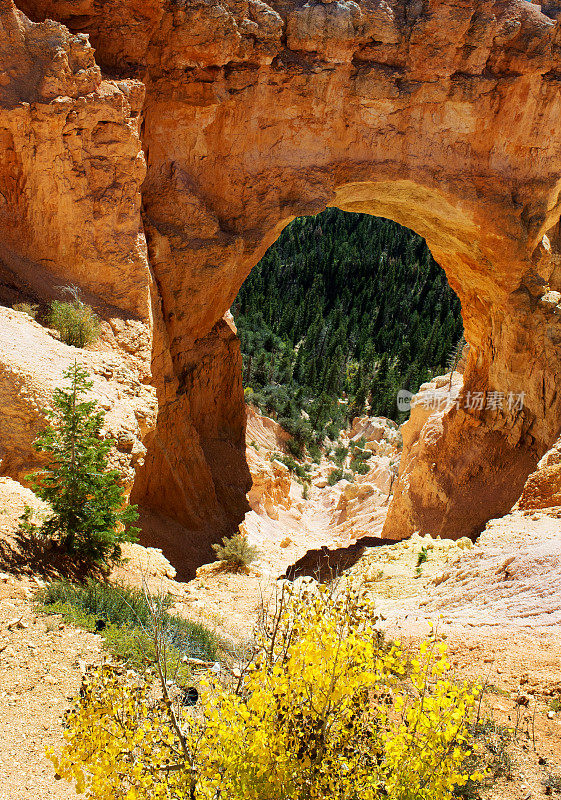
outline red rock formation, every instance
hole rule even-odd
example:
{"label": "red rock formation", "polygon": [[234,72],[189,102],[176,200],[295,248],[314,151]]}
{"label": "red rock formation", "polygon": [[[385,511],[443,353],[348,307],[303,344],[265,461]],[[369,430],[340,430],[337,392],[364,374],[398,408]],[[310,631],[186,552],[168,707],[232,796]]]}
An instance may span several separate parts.
{"label": "red rock formation", "polygon": [[529,511],[540,509],[549,509],[550,515],[561,516],[561,441],[558,441],[545,455],[540,461],[536,470],[528,477],[517,505],[518,509]]}
{"label": "red rock formation", "polygon": [[[248,473],[230,474],[242,451],[244,422],[237,351],[220,321],[252,267],[293,216],[316,213],[329,205],[391,218],[424,236],[461,300],[470,350],[463,391],[526,392],[521,411],[452,408],[419,462],[420,475],[431,471],[430,509],[422,496],[413,505],[407,528],[387,528],[392,536],[405,536],[414,529],[455,536],[478,530],[487,518],[507,511],[520,492],[527,474],[559,433],[561,394],[557,387],[561,352],[560,312],[546,292],[561,288],[558,242],[561,153],[557,133],[561,104],[561,28],[535,6],[520,0],[394,0],[315,2],[236,0],[209,3],[120,0],[101,4],[88,0],[21,0],[21,7],[32,19],[56,18],[77,33],[89,32],[99,65],[122,78],[140,78],[146,87],[141,134],[148,169],[142,192],[144,223],[157,292],[153,373],[160,400],[159,425],[149,444],[146,472],[135,490],[137,501],[170,509],[176,519],[215,517],[216,507],[227,508],[226,519],[241,511]],[[85,193],[82,204],[72,188],[101,156],[87,149],[101,119],[86,118],[85,134],[76,133],[76,174],[68,175],[64,203],[69,213],[56,244],[66,235],[66,257],[58,261],[73,277],[115,301],[104,271],[97,267],[104,239],[120,224],[125,232],[111,239],[119,254],[129,249],[130,266],[113,286],[117,297],[129,294],[129,275],[139,273],[130,228],[139,201],[135,170],[129,186],[117,180]],[[103,99],[119,132],[127,99],[119,81],[69,102],[68,108],[94,107]],[[20,150],[6,138],[0,151],[1,175],[19,175]],[[132,164],[115,152],[115,136],[104,136],[102,148],[116,168]],[[42,38],[41,29],[28,27],[3,0],[4,15]],[[70,93],[57,84],[47,90],[72,97],[81,91],[74,76]],[[56,98],[39,110],[50,118],[63,100]],[[37,259],[41,242],[30,242],[26,257]],[[26,44],[30,75],[39,59]],[[97,265],[86,274],[79,266],[84,260]],[[68,75],[81,72],[72,66],[67,45]],[[74,206],[84,210],[77,225]],[[94,211],[109,216],[98,223]]]}
{"label": "red rock formation", "polygon": [[241,521],[249,506],[245,495],[251,486],[245,455],[245,409],[241,379],[241,354],[233,323],[224,318],[199,342],[190,362],[184,357],[181,374],[157,389],[160,406],[157,428],[145,440],[148,450],[144,466],[137,471],[137,480],[130,499],[179,522],[191,531],[211,530],[224,532],[231,519]]}
{"label": "red rock formation", "polygon": [[105,319],[96,353],[80,352],[57,341],[25,315],[2,309],[0,367],[2,418],[0,434],[1,473],[22,479],[38,462],[31,443],[45,422],[42,412],[68,365],[78,358],[94,376],[96,392],[108,412],[106,429],[118,440],[111,462],[121,470],[126,490],[130,490],[145,450],[141,440],[155,424],[156,404],[151,379],[152,336],[150,287],[151,279],[140,215],[140,187],[146,172],[138,131],[144,88],[139,81],[124,80],[118,83],[103,80],[87,36],[70,34],[59,22],[32,23],[16,10],[12,2],[0,1],[0,299],[9,303],[22,297],[44,302],[61,295],[61,286],[75,283]]}
{"label": "red rock formation", "polygon": [[138,127],[144,92],[142,84],[134,81],[104,82],[86,35],[72,35],[61,25],[51,21],[36,26],[17,13],[11,1],[0,2],[0,260],[15,284],[41,298],[55,295],[54,284],[74,282],[104,305],[114,307],[108,317],[136,316],[148,321],[150,314],[150,276],[140,216],[140,186],[145,176],[145,161],[140,146]]}

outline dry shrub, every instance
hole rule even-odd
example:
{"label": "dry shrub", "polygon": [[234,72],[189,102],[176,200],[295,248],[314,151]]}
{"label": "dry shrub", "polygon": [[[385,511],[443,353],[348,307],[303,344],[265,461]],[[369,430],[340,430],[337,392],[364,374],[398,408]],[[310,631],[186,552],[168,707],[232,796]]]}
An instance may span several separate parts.
{"label": "dry shrub", "polygon": [[28,302],[19,302],[21,303],[16,303],[12,306],[14,310],[21,312],[26,314],[35,320],[38,314],[39,306]]}

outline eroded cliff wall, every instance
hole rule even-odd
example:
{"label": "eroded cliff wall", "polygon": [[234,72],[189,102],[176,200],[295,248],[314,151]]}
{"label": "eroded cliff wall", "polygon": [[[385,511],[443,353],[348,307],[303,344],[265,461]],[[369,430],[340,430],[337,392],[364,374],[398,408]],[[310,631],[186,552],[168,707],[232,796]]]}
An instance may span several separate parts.
{"label": "eroded cliff wall", "polygon": [[[153,318],[131,299],[135,313],[146,313],[153,330],[152,379],[157,387],[160,410],[156,430],[149,436],[146,466],[133,492],[136,500],[189,525],[229,523],[243,512],[248,479],[242,453],[244,421],[237,344],[223,317],[252,266],[294,215],[316,213],[329,205],[391,218],[424,236],[461,300],[470,349],[462,398],[476,391],[525,392],[521,409],[468,408],[462,401],[444,416],[441,428],[424,449],[418,468],[428,491],[407,499],[407,515],[395,500],[384,533],[399,538],[416,530],[459,536],[478,530],[486,519],[506,511],[519,494],[527,474],[559,433],[560,308],[550,290],[561,289],[558,236],[561,153],[557,126],[561,109],[561,29],[557,23],[525,0],[423,0],[305,2],[129,0],[99,4],[93,0],[20,0],[21,10],[44,27],[31,26],[4,0],[2,18],[43,41],[51,29],[64,39],[64,75],[93,81],[92,87],[68,76],[72,91],[57,83],[34,104],[50,116],[68,96],[71,107],[106,102],[113,125],[127,127],[136,143],[138,118],[147,172],[140,193],[133,179],[117,192],[119,169],[138,177],[143,156],[117,153],[114,135],[99,138],[102,154],[116,165],[95,209],[72,195],[73,173],[67,179],[68,221],[47,267],[66,269],[77,281],[115,303],[108,277],[96,282],[94,269],[83,271],[68,253],[83,252],[85,265],[107,258],[100,235],[131,259],[123,272],[122,294],[128,293],[129,274],[149,274],[145,260],[137,264],[140,197],[153,283]],[[86,176],[101,156],[86,149],[100,120],[93,117],[75,142]],[[113,81],[103,81],[95,65],[72,67],[71,48],[90,53],[84,34],[89,34],[97,63]],[[23,145],[2,147],[3,174],[16,174]],[[3,101],[13,121],[15,103],[27,103],[9,78]],[[30,75],[42,57],[26,49]],[[139,81],[146,91],[139,117],[137,95]],[[71,36],[45,18],[57,19],[77,35]],[[13,64],[9,43],[0,61]],[[24,257],[38,259],[33,240]],[[114,122],[116,105],[126,112]],[[83,210],[76,226],[74,206]]]}

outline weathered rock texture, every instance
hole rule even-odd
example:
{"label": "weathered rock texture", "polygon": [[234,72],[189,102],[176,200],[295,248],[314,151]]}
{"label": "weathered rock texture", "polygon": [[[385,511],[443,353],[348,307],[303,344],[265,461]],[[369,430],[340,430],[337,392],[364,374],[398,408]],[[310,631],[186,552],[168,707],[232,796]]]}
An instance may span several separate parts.
{"label": "weathered rock texture", "polygon": [[252,447],[259,446],[270,452],[285,452],[285,446],[291,435],[276,421],[259,413],[258,409],[249,403],[246,407],[246,441],[248,446]]}
{"label": "weathered rock texture", "polygon": [[[519,511],[514,511],[501,518],[490,521],[474,546],[467,537],[456,541],[414,535],[406,541],[368,550],[348,576],[362,582],[365,590],[374,600],[379,613],[388,620],[388,627],[400,626],[400,636],[427,636],[429,622],[445,634],[449,643],[460,626],[470,627],[475,633],[490,625],[498,642],[507,642],[512,653],[514,629],[528,628],[533,638],[539,636],[540,629],[552,631],[557,647],[561,610],[559,583],[561,576],[561,521],[541,512],[533,512],[530,517]],[[493,657],[492,640],[481,654],[474,653],[470,646],[470,657],[481,671],[481,658]],[[522,648],[513,661],[513,674],[520,678],[521,665],[528,661]],[[427,548],[427,560],[422,564],[419,577],[416,568],[421,547]]]}
{"label": "weathered rock texture", "polygon": [[[358,417],[353,420],[349,439],[342,433],[340,439],[343,444],[353,444],[365,439],[365,448],[373,453],[367,463],[370,471],[363,475],[356,473],[352,482],[340,480],[327,495],[327,501],[331,493],[338,492],[338,496],[332,506],[329,525],[334,541],[351,544],[367,537],[380,537],[386,518],[390,496],[401,454],[399,433],[394,422],[382,417]],[[350,454],[343,465],[344,472],[350,469]],[[328,468],[327,475],[336,465],[332,463]]]}
{"label": "weathered rock texture", "polygon": [[[463,391],[526,392],[520,411],[450,409],[415,469],[431,473],[430,502],[412,502],[406,525],[396,527],[391,518],[401,519],[397,497],[387,521],[393,536],[407,536],[413,529],[457,536],[478,530],[489,517],[506,512],[521,491],[526,476],[560,432],[561,308],[547,291],[561,288],[559,237],[561,153],[557,127],[561,108],[561,27],[536,6],[520,0],[379,0],[315,2],[245,0],[175,1],[20,0],[21,9],[33,20],[58,19],[77,35],[69,35],[57,23],[28,24],[8,0],[1,0],[0,55],[2,104],[0,134],[0,232],[13,257],[8,265],[17,276],[30,259],[34,276],[53,273],[79,283],[128,314],[148,319],[149,276],[140,233],[140,183],[144,168],[137,137],[140,80],[146,91],[139,119],[147,173],[142,188],[143,221],[154,284],[154,337],[152,371],[160,406],[157,429],[147,441],[148,456],[134,492],[135,500],[194,529],[234,523],[243,512],[249,477],[243,458],[244,416],[237,341],[223,317],[251,268],[294,215],[316,213],[328,206],[389,217],[423,235],[460,298],[470,350]],[[119,81],[102,81],[84,33],[89,33],[100,67]]]}
{"label": "weathered rock texture", "polygon": [[[425,527],[439,526],[442,508],[447,509],[449,502],[454,509],[458,502],[457,498],[450,498],[442,490],[435,471],[431,453],[435,445],[441,441],[445,422],[451,407],[458,403],[463,385],[463,376],[455,371],[452,375],[439,376],[431,381],[423,384],[412,400],[409,418],[401,427],[403,449],[399,462],[398,480],[393,485],[393,500],[384,527],[384,535],[388,538],[400,539],[402,531],[410,532],[416,528],[419,517],[423,515]],[[429,518],[434,509],[435,515],[434,519]],[[478,503],[482,498],[481,492],[477,498]],[[485,496],[488,490],[482,490]]]}
{"label": "weathered rock texture", "polygon": [[251,507],[256,513],[267,513],[272,519],[278,519],[280,508],[288,509],[293,504],[290,497],[291,485],[291,478],[288,468],[276,459],[268,462],[251,450],[247,450],[247,458],[252,480],[252,486],[248,496],[248,500]]}
{"label": "weathered rock texture", "polygon": [[143,441],[155,425],[157,409],[156,393],[153,387],[142,383],[139,376],[142,352],[148,345],[145,326],[138,322],[130,321],[131,333],[137,341],[139,357],[135,358],[124,350],[116,351],[102,339],[95,350],[78,350],[59,341],[43,327],[21,312],[0,307],[0,475],[9,475],[23,482],[28,474],[42,465],[41,457],[34,451],[32,443],[47,422],[43,411],[51,405],[54,390],[65,383],[63,374],[76,360],[88,370],[93,382],[91,397],[96,399],[105,416],[102,434],[114,440],[115,444],[110,453],[110,465],[121,473],[125,490],[130,493],[138,469],[143,464],[146,452]]}
{"label": "weathered rock texture", "polygon": [[541,459],[536,470],[528,477],[517,505],[519,509],[530,511],[536,509],[548,509],[550,514],[561,515],[561,441],[558,441]]}
{"label": "weathered rock texture", "polygon": [[70,34],[63,26],[50,20],[40,25],[31,24],[8,0],[0,3],[0,257],[4,282],[43,300],[55,295],[55,285],[74,282],[113,312],[107,316],[150,318],[150,277],[140,215],[140,187],[145,175],[145,163],[138,136],[139,115],[145,90],[139,81],[104,82],[87,36]]}

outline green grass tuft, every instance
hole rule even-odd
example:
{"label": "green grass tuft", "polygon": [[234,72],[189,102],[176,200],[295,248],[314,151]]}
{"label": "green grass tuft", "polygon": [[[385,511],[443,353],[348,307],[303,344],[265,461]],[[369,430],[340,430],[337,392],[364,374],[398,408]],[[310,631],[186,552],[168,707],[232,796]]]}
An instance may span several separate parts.
{"label": "green grass tuft", "polygon": [[[101,633],[106,647],[114,656],[126,662],[133,668],[143,670],[154,663],[154,648],[152,640],[152,617],[147,599],[141,590],[90,578],[84,584],[76,584],[66,580],[55,581],[39,591],[36,598],[40,610],[52,614],[61,614],[67,622],[93,632],[97,620],[103,620],[107,625]],[[212,661],[216,661],[223,646],[218,636],[203,626],[167,612],[173,601],[170,595],[158,596],[158,605],[161,610],[162,623],[166,636],[168,672],[173,673],[179,668],[179,677],[188,677],[189,668],[181,666],[183,656]]]}

